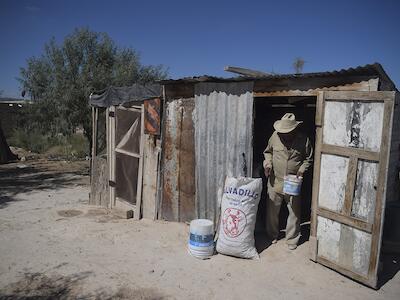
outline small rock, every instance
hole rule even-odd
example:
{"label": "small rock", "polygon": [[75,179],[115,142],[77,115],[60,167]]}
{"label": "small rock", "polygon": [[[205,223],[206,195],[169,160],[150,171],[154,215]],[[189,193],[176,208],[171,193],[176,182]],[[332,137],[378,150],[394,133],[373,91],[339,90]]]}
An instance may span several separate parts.
{"label": "small rock", "polygon": [[22,162],[26,161],[26,157],[24,156],[22,156],[20,160],[20,161],[24,161]]}

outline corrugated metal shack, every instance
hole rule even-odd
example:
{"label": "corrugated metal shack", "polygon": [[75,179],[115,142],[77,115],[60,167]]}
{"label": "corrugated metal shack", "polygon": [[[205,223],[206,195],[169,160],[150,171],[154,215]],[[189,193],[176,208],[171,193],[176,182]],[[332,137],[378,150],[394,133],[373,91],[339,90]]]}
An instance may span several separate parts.
{"label": "corrugated metal shack", "polygon": [[[108,106],[103,113],[107,139],[107,160],[99,164],[96,144],[93,151],[92,194],[91,203],[115,207],[133,208],[135,219],[141,217],[174,221],[189,221],[195,218],[207,218],[217,222],[219,202],[223,191],[223,184],[226,175],[262,177],[262,152],[272,131],[272,124],[286,112],[294,112],[297,118],[304,121],[303,129],[315,142],[315,160],[313,172],[305,179],[303,190],[304,207],[304,220],[311,219],[310,243],[314,260],[368,285],[376,287],[385,206],[387,201],[399,201],[400,126],[399,101],[395,86],[379,64],[331,72],[225,78],[207,76],[161,81],[162,91],[140,99],[133,97]],[[94,126],[99,122],[100,108],[93,108]],[[262,201],[259,208],[259,225],[265,215]],[[98,186],[103,186],[103,198],[98,195]]]}

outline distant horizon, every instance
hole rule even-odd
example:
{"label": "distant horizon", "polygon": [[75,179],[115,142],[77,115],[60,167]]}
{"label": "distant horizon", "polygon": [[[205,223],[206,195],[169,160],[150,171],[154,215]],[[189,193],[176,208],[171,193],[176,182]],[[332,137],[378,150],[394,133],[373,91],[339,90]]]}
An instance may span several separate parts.
{"label": "distant horizon", "polygon": [[102,0],[70,1],[55,2],[50,0],[25,0],[17,1],[5,0],[0,3],[0,32],[3,42],[0,48],[0,91],[4,91],[1,97],[20,97],[21,93],[18,78],[20,67],[25,67],[28,58],[42,55],[45,45],[53,36],[59,45],[74,29],[85,27],[93,31],[107,33],[117,46],[131,48],[139,52],[142,65],[163,65],[169,69],[169,79],[207,75],[221,77],[231,77],[235,75],[223,70],[226,65],[282,74],[294,74],[293,64],[296,57],[301,57],[305,62],[302,73],[330,72],[379,62],[397,87],[400,83],[400,33],[400,1],[390,0],[345,1],[341,0],[331,2],[306,0],[302,2],[291,0],[277,2],[256,0],[250,0],[245,3],[226,0],[195,2],[177,0],[152,2],[120,0],[112,2]]}

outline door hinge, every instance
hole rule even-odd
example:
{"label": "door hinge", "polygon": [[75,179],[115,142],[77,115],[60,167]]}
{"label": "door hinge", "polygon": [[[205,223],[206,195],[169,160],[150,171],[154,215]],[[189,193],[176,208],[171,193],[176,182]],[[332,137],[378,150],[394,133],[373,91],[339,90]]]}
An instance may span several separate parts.
{"label": "door hinge", "polygon": [[115,112],[114,111],[110,111],[109,113],[109,117],[115,117]]}
{"label": "door hinge", "polygon": [[109,186],[111,187],[115,187],[116,186],[116,182],[114,181],[109,180]]}

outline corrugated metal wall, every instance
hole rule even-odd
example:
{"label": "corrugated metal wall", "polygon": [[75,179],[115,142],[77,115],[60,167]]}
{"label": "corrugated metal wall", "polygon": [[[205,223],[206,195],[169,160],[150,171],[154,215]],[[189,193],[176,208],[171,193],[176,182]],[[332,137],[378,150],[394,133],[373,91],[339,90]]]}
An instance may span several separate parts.
{"label": "corrugated metal wall", "polygon": [[216,222],[219,212],[219,202],[222,196],[225,176],[252,176],[252,158],[253,112],[253,84],[249,82],[243,83],[200,83],[195,86],[195,110],[193,114],[195,126],[196,179],[196,213],[198,218],[207,218]]}

